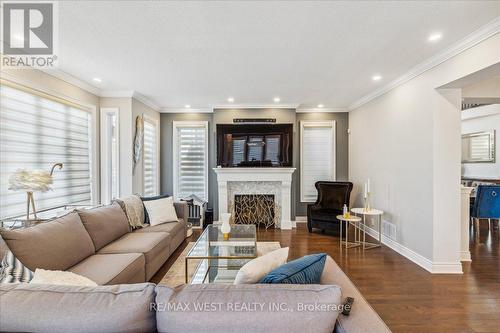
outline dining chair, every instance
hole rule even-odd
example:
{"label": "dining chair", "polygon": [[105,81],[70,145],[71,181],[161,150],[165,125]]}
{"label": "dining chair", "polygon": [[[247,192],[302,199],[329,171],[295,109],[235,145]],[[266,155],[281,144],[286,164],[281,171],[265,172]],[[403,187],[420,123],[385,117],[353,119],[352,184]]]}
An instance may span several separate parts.
{"label": "dining chair", "polygon": [[488,219],[488,227],[491,228],[491,219],[500,219],[500,185],[480,185],[477,187],[477,191],[472,210],[471,217],[472,221],[479,225],[480,219]]}

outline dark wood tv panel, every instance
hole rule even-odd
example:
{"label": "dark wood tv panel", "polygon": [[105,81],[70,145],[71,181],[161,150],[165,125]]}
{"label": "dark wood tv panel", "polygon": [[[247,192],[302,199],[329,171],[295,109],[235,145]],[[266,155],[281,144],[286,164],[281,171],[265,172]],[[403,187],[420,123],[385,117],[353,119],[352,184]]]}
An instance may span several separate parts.
{"label": "dark wood tv panel", "polygon": [[223,167],[292,167],[293,161],[293,124],[274,124],[265,123],[261,124],[218,124],[216,128],[217,134],[217,165]]}

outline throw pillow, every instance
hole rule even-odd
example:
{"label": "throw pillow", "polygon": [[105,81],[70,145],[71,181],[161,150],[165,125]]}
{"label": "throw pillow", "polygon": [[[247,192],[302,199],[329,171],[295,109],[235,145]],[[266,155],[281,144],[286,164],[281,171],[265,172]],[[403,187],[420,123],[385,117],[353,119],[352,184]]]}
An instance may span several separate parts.
{"label": "throw pillow", "polygon": [[114,201],[119,204],[122,209],[125,213],[127,217],[130,227],[134,229],[144,226],[145,216],[145,210],[144,206],[140,197],[136,195],[131,195],[129,196],[115,199]]}
{"label": "throw pillow", "polygon": [[234,281],[234,284],[252,284],[257,283],[267,274],[276,268],[286,263],[288,256],[289,248],[287,247],[285,248],[281,248],[270,252],[260,257],[254,259],[250,261],[240,268],[238,272]]}
{"label": "throw pillow", "polygon": [[56,271],[40,269],[36,269],[32,279],[30,282],[32,284],[40,284],[61,285],[84,286],[97,286],[97,283],[81,275],[76,274],[72,272],[66,271]]}
{"label": "throw pillow", "polygon": [[327,256],[325,253],[308,255],[298,259],[289,262],[273,270],[262,279],[261,278],[260,283],[269,283],[292,284],[319,284]]}
{"label": "throw pillow", "polygon": [[168,222],[173,222],[178,221],[178,219],[173,202],[172,196],[167,198],[162,198],[157,200],[145,201],[143,202],[148,214],[149,218],[150,225],[152,226]]}
{"label": "throw pillow", "polygon": [[[167,198],[170,196],[168,195],[158,195],[160,196],[146,197],[141,197],[141,199],[143,203],[146,201],[152,201],[157,200],[163,198]],[[144,224],[150,224],[150,221],[148,213],[146,208],[144,204],[143,206],[144,212]]]}
{"label": "throw pillow", "polygon": [[0,279],[0,283],[14,283],[29,282],[33,276],[33,272],[23,265],[14,255],[9,249],[5,254],[2,260],[1,264]]}

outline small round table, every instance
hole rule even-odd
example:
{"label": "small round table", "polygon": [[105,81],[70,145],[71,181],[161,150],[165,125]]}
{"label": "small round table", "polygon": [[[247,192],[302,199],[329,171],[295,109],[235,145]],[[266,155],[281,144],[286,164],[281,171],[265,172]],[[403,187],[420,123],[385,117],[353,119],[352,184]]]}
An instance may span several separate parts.
{"label": "small round table", "polygon": [[[363,228],[363,239],[362,243],[363,245],[363,249],[370,249],[381,246],[382,228],[381,229],[382,223],[382,216],[384,213],[383,211],[375,209],[365,210],[365,208],[354,208],[350,211],[357,215],[363,215],[363,220],[362,224]],[[378,216],[378,243],[374,243],[366,242],[366,227],[367,229],[366,218],[368,216]]]}
{"label": "small round table", "polygon": [[[342,249],[342,244],[344,243],[346,249],[355,247],[360,246],[362,245],[359,240],[360,240],[360,234],[358,238],[358,233],[360,229],[361,218],[357,216],[352,215],[348,218],[343,216],[344,215],[337,215],[336,217],[340,222],[340,246]],[[355,237],[354,242],[350,242],[348,241],[349,237],[349,225],[352,224],[355,228]],[[346,238],[344,242],[342,241],[342,225],[344,221],[346,225]]]}

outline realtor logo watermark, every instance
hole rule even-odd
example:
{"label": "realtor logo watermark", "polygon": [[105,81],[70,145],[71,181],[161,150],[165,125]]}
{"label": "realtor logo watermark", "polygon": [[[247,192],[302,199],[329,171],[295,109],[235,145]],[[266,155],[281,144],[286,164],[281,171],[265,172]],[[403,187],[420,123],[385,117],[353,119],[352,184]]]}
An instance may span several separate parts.
{"label": "realtor logo watermark", "polygon": [[2,38],[2,66],[10,68],[24,68],[28,67],[41,68],[52,68],[57,66],[58,34],[58,4],[54,1],[39,1],[35,2],[15,1],[1,1],[2,11],[2,30],[1,34]]}

